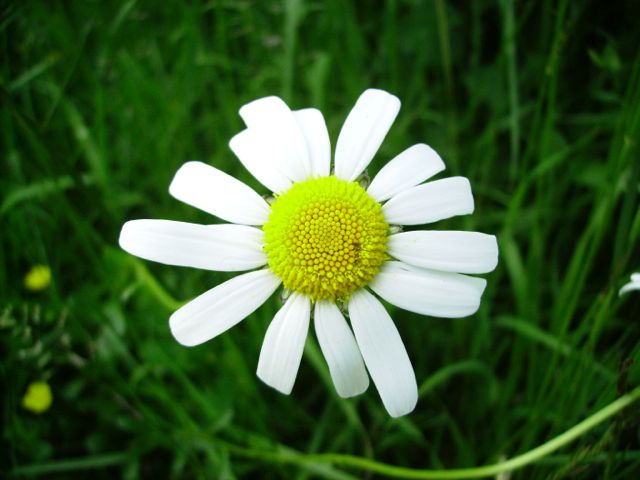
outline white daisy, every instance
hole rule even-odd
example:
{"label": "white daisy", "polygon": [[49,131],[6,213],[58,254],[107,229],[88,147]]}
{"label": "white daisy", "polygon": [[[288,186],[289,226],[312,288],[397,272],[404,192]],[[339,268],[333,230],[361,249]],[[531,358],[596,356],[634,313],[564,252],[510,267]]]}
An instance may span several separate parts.
{"label": "white daisy", "polygon": [[[251,314],[282,285],[290,294],[266,331],[256,374],[267,384],[287,395],[293,388],[311,318],[338,394],[345,398],[363,393],[369,385],[367,369],[390,416],[397,417],[413,411],[417,401],[417,381],[406,350],[393,321],[377,297],[408,311],[441,317],[464,317],[476,312],[487,281],[463,274],[490,273],[497,264],[498,249],[495,236],[475,232],[418,230],[401,233],[399,226],[423,224],[474,212],[474,203],[468,179],[459,176],[422,183],[445,168],[439,155],[424,143],[412,146],[390,161],[366,188],[357,182],[377,151],[400,109],[400,100],[387,92],[371,89],[363,93],[348,116],[339,135],[332,166],[329,135],[321,112],[312,108],[293,111],[278,97],[261,98],[242,107],[239,113],[248,127],[230,140],[230,147],[246,168],[276,198],[270,203],[248,186],[214,167],[198,162],[188,162],[179,169],[168,190],[175,198],[231,223],[202,225],[163,220],[136,220],[125,223],[120,234],[120,246],[131,254],[161,263],[220,271],[250,271],[214,287],[177,310],[170,318],[171,333],[182,345],[193,346],[214,338]],[[350,329],[343,311],[348,312]]]}
{"label": "white daisy", "polygon": [[619,297],[631,291],[640,290],[640,273],[633,273],[630,278],[630,282],[624,285],[619,291]]}

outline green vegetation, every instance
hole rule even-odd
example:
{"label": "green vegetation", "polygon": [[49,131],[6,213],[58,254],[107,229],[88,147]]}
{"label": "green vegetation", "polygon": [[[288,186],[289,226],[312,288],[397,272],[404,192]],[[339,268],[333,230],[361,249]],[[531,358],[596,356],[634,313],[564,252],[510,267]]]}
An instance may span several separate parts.
{"label": "green vegetation", "polygon": [[[506,461],[548,442],[622,397],[614,416],[593,418],[572,443],[524,462],[510,479],[640,479],[638,384],[640,380],[640,293],[618,297],[618,290],[640,266],[640,151],[640,6],[637,2],[541,1],[391,1],[384,2],[215,0],[199,2],[127,1],[11,2],[0,7],[0,156],[0,328],[2,416],[0,471],[9,478],[293,478],[381,478],[386,474],[410,475],[407,471],[372,467],[370,460],[421,470],[463,469]],[[314,336],[310,335],[293,394],[283,397],[254,376],[263,335],[278,305],[277,297],[229,332],[197,348],[183,348],[172,339],[166,320],[179,304],[232,276],[142,262],[118,249],[117,240],[122,222],[135,218],[164,218],[205,223],[212,218],[171,198],[166,189],[180,164],[195,158],[212,164],[261,190],[228,149],[228,140],[243,127],[236,111],[246,102],[265,95],[280,94],[294,109],[313,105],[324,112],[334,144],[342,122],[360,93],[369,86],[389,90],[404,102],[400,115],[368,172],[373,173],[397,153],[416,142],[427,142],[444,157],[448,174],[468,176],[477,201],[474,215],[438,223],[436,228],[475,230],[498,235],[501,263],[490,276],[480,311],[469,319],[436,319],[391,309],[416,371],[421,396],[415,412],[396,421],[387,415],[373,386],[357,399],[343,400],[336,395]],[[44,379],[51,387],[54,403],[40,415],[24,409],[21,402],[30,382]],[[37,263],[51,266],[51,285],[38,292],[25,289],[24,276]]]}

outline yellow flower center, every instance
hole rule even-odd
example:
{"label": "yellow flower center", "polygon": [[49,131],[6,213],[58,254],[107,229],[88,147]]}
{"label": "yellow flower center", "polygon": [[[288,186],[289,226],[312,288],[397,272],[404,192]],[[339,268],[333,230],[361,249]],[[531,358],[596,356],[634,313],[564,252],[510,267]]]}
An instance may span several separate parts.
{"label": "yellow flower center", "polygon": [[285,288],[308,295],[313,300],[328,299],[346,301],[352,292],[368,283],[378,272],[382,263],[387,259],[386,251],[388,227],[379,204],[358,184],[329,176],[297,183],[274,201],[268,221],[264,225],[264,238],[269,267],[283,282]]}

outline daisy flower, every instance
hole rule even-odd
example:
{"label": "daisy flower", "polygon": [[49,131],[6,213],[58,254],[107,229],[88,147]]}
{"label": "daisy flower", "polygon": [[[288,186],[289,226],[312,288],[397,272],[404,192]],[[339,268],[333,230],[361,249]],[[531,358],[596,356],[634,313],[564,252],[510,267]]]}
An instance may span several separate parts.
{"label": "daisy flower", "polygon": [[370,88],[360,96],[339,133],[332,165],[329,134],[321,111],[311,108],[292,111],[278,96],[257,99],[239,109],[247,128],[232,138],[229,146],[247,170],[274,196],[268,201],[247,185],[220,170],[200,162],[188,162],[178,170],[168,190],[173,197],[230,223],[203,225],[164,220],[133,220],[124,224],[119,239],[122,249],[138,257],[171,265],[230,272],[247,271],[207,291],[174,312],[169,321],[172,334],[182,345],[193,346],[210,340],[240,322],[263,304],[282,284],[288,296],[266,331],[256,373],[263,382],[288,395],[295,381],[311,319],[338,395],[345,398],[361,394],[368,388],[370,375],[390,416],[397,417],[412,412],[418,399],[416,377],[400,334],[378,297],[404,310],[440,317],[463,317],[476,313],[487,281],[466,274],[490,273],[498,263],[496,237],[476,232],[417,230],[402,232],[400,226],[420,225],[474,212],[474,203],[468,179],[459,176],[422,183],[446,168],[437,153],[425,144],[414,145],[393,158],[366,187],[359,180],[380,146],[399,111],[400,100],[387,92]]}

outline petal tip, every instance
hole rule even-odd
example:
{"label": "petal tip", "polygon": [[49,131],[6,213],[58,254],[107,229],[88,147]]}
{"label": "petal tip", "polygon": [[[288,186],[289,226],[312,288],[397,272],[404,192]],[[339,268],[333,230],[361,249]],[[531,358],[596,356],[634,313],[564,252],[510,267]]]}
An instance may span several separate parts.
{"label": "petal tip", "polygon": [[172,314],[169,319],[169,326],[171,334],[178,343],[186,347],[193,347],[204,343],[214,337],[204,337],[200,334],[199,336],[194,330],[193,325],[189,324],[188,317],[182,312],[183,307]]}
{"label": "petal tip", "polygon": [[144,232],[145,226],[151,221],[142,219],[130,220],[123,224],[119,235],[118,242],[121,249],[134,256],[140,256],[139,242],[140,234]]}
{"label": "petal tip", "polygon": [[396,96],[390,93],[385,90],[376,88],[369,88],[364,91],[359,98],[366,97],[386,97],[386,99],[394,104],[397,104],[399,110],[399,108],[401,103],[400,99]]}
{"label": "petal tip", "polygon": [[276,105],[280,108],[283,104],[288,109],[285,102],[280,97],[272,95],[256,99],[249,102],[240,107],[239,114],[248,127],[251,122],[256,109],[262,109],[266,106],[267,108]]}
{"label": "petal tip", "polygon": [[205,167],[209,166],[202,162],[193,160],[186,162],[179,167],[174,176],[169,186],[169,193],[175,198],[179,198],[180,193],[183,188],[186,187],[185,183],[194,173],[202,170],[203,166]]}
{"label": "petal tip", "polygon": [[238,150],[248,134],[249,130],[245,129],[234,135],[229,141],[228,144],[231,151],[239,158]]}
{"label": "petal tip", "polygon": [[420,149],[420,152],[424,158],[430,159],[434,166],[434,175],[446,169],[446,166],[443,160],[437,151],[430,146],[424,143],[419,143],[415,147]]}
{"label": "petal tip", "polygon": [[193,347],[205,342],[207,339],[200,340],[188,334],[188,331],[180,327],[179,320],[176,320],[172,314],[169,321],[170,330],[172,335],[177,342],[183,346],[188,347]]}
{"label": "petal tip", "polygon": [[475,209],[475,202],[472,191],[471,185],[469,179],[466,177],[452,177],[457,179],[460,184],[466,203],[465,214],[472,214]]}
{"label": "petal tip", "polygon": [[130,231],[132,227],[132,221],[127,221],[122,225],[121,230],[119,234],[118,243],[120,247],[124,250],[128,252],[128,241],[130,237]]}
{"label": "petal tip", "polygon": [[499,247],[496,235],[490,235],[491,239],[491,261],[489,265],[486,273],[491,272],[497,267],[499,260]]}
{"label": "petal tip", "polygon": [[405,405],[399,406],[395,406],[387,409],[389,415],[393,418],[398,418],[406,415],[412,412],[415,408],[417,404],[417,394],[414,399],[413,399]]}
{"label": "petal tip", "polygon": [[285,395],[289,395],[292,391],[293,387],[293,383],[290,384],[279,381],[277,378],[273,378],[267,374],[266,369],[265,371],[259,363],[256,373],[257,377],[264,383],[268,386],[274,389],[280,393]]}
{"label": "petal tip", "polygon": [[344,399],[351,398],[358,396],[364,393],[368,388],[370,384],[368,376],[365,376],[363,382],[359,384],[352,385],[349,389],[340,389],[339,391],[336,385],[336,390],[339,396]]}

